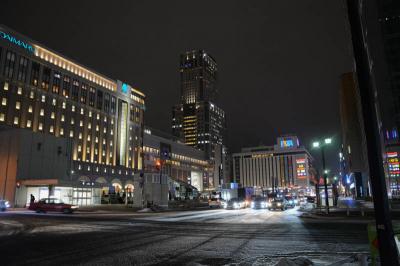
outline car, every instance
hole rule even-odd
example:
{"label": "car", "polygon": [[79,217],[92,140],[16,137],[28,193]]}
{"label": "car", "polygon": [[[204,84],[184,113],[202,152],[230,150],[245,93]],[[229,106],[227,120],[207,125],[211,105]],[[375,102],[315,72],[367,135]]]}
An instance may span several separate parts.
{"label": "car", "polygon": [[309,203],[315,203],[316,199],[316,197],[310,196],[308,196],[306,200],[308,204]]}
{"label": "car", "polygon": [[251,201],[250,206],[253,209],[265,209],[267,206],[267,202],[266,198],[260,197],[256,197]]}
{"label": "car", "polygon": [[285,196],[285,198],[287,202],[287,207],[294,208],[296,205],[295,199],[291,196]]}
{"label": "car", "polygon": [[288,203],[286,199],[284,198],[276,198],[274,199],[268,203],[267,208],[268,206],[268,210],[272,210],[279,209],[283,211],[287,209],[288,205]]}
{"label": "car", "polygon": [[53,198],[44,198],[46,199],[42,199],[37,202],[31,203],[28,208],[30,210],[36,211],[37,213],[44,212],[59,212],[67,214],[68,213],[72,213],[78,209],[78,206],[64,203],[61,200]]}
{"label": "car", "polygon": [[4,212],[5,211],[10,207],[9,201],[0,199],[0,211]]}
{"label": "car", "polygon": [[237,198],[233,198],[235,199],[231,199],[224,203],[223,207],[226,209],[239,209],[247,207],[245,201]]}
{"label": "car", "polygon": [[216,198],[212,198],[208,200],[209,207],[212,208],[221,208],[222,204],[220,200],[221,199]]}

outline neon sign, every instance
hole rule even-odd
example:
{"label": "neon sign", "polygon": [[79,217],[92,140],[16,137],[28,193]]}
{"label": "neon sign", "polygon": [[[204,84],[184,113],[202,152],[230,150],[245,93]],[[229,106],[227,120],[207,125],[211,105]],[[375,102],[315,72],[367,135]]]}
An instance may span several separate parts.
{"label": "neon sign", "polygon": [[281,148],[282,147],[286,147],[284,148],[288,147],[292,147],[294,146],[293,141],[292,139],[287,139],[285,140],[286,139],[280,141]]}
{"label": "neon sign", "polygon": [[0,38],[1,38],[5,39],[14,44],[19,46],[19,47],[23,48],[28,51],[34,53],[34,48],[29,44],[20,40],[19,40],[13,36],[9,34],[5,33],[1,31],[0,32]]}
{"label": "neon sign", "polygon": [[125,83],[123,83],[121,88],[122,92],[126,94],[128,91],[128,85]]}
{"label": "neon sign", "polygon": [[304,178],[306,175],[307,177],[306,170],[306,165],[305,167],[306,160],[303,158],[299,159],[296,159],[296,165],[297,177]]}

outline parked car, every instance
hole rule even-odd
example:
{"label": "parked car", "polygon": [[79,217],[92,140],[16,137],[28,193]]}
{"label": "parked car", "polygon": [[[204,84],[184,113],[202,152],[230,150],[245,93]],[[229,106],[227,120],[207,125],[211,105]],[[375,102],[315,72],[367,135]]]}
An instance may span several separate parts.
{"label": "parked car", "polygon": [[287,209],[288,205],[288,203],[286,199],[284,198],[276,198],[274,199],[268,203],[268,210],[272,210],[279,209],[283,211]]}
{"label": "parked car", "polygon": [[38,212],[36,213],[45,212],[53,212],[72,213],[79,208],[75,205],[67,204],[63,203],[61,200],[53,198],[45,198],[47,199],[42,199],[38,202],[32,203],[30,204],[28,209],[31,210]]}
{"label": "parked car", "polygon": [[222,204],[221,200],[217,198],[212,198],[208,200],[209,207],[212,208],[221,208]]}
{"label": "parked car", "polygon": [[8,201],[0,199],[0,211],[4,212],[5,211],[10,207],[10,205]]}
{"label": "parked car", "polygon": [[307,203],[315,203],[316,199],[316,197],[310,196],[308,196],[307,199]]}
{"label": "parked car", "polygon": [[253,209],[265,209],[267,206],[267,202],[266,198],[260,197],[255,197],[251,202],[250,207]]}
{"label": "parked car", "polygon": [[237,198],[236,198],[228,200],[224,205],[224,208],[227,209],[239,209],[247,207],[245,201]]}

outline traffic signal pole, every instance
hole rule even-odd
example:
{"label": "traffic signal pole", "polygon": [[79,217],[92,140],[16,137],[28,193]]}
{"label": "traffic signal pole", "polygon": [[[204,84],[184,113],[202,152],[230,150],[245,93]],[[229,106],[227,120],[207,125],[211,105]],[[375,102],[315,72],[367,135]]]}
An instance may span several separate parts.
{"label": "traffic signal pole", "polygon": [[[363,41],[370,37],[377,37],[381,41],[377,33],[373,36],[373,30],[379,31],[377,8],[373,0],[368,1],[363,1],[363,5],[360,5],[360,0],[347,0],[348,17],[350,25],[353,50],[359,92],[366,139],[371,187],[373,196],[378,243],[381,265],[386,265],[395,266],[399,265],[398,256],[390,214],[383,164],[380,132],[379,131],[374,86],[380,86],[375,84],[376,80],[371,76],[372,60],[371,54],[368,53],[368,43]],[[369,29],[367,37],[364,30],[362,22],[366,11],[372,12],[368,18],[375,28]],[[366,4],[370,4],[367,9]]]}

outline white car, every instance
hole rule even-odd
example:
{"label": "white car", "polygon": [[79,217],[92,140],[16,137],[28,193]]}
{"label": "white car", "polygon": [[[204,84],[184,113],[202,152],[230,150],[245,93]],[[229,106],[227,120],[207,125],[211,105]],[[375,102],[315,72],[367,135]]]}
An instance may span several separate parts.
{"label": "white car", "polygon": [[0,198],[0,211],[5,212],[3,211],[7,211],[5,210],[10,207],[10,205],[8,201],[4,200],[1,200]]}
{"label": "white car", "polygon": [[216,198],[213,198],[209,199],[208,203],[210,208],[221,208],[222,205],[220,200]]}

